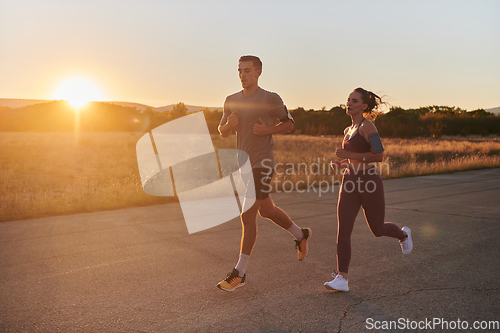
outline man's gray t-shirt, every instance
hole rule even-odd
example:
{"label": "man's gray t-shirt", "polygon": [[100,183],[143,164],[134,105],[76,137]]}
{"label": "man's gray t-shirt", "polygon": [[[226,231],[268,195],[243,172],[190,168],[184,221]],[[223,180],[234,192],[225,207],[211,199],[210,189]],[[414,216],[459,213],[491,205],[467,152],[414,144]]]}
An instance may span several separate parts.
{"label": "man's gray t-shirt", "polygon": [[248,154],[251,162],[252,168],[274,168],[275,163],[274,152],[275,143],[272,134],[266,135],[257,135],[253,133],[253,128],[255,124],[260,124],[259,118],[263,120],[267,126],[275,126],[274,120],[276,118],[282,122],[289,120],[294,121],[279,95],[275,93],[267,91],[259,87],[255,93],[249,96],[245,96],[242,91],[228,96],[224,104],[223,116],[219,124],[223,125],[226,124],[228,116],[235,112],[239,122],[235,129],[237,134],[237,149],[244,151]]}

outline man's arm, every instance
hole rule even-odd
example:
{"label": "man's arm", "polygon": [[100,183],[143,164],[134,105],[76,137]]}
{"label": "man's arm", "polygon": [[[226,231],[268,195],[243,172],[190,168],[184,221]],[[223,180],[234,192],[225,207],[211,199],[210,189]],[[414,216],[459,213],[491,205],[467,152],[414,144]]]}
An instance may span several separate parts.
{"label": "man's arm", "polygon": [[287,120],[283,122],[281,122],[275,126],[267,126],[264,121],[260,118],[259,119],[259,123],[254,125],[253,132],[254,134],[258,135],[281,134],[287,133],[293,130],[294,126],[294,124],[291,120]]}
{"label": "man's arm", "polygon": [[232,131],[239,123],[238,119],[235,112],[232,112],[227,118],[227,120],[225,124],[221,125],[218,126],[219,134],[220,132],[221,137],[225,138],[231,135]]}
{"label": "man's arm", "polygon": [[266,125],[263,120],[259,118],[259,124],[254,125],[254,134],[260,135],[275,134],[282,134],[290,132],[294,129],[294,122],[293,118],[279,95],[275,93],[271,93],[270,107],[269,114],[281,122],[275,126],[270,126],[267,128],[263,127]]}
{"label": "man's arm", "polygon": [[227,122],[226,124],[218,126],[218,130],[222,138],[225,138],[231,135],[232,131],[232,129],[228,126]]}
{"label": "man's arm", "polygon": [[274,128],[274,130],[273,134],[283,134],[291,132],[294,128],[294,124],[293,121],[289,120],[283,122],[281,122],[272,128]]}

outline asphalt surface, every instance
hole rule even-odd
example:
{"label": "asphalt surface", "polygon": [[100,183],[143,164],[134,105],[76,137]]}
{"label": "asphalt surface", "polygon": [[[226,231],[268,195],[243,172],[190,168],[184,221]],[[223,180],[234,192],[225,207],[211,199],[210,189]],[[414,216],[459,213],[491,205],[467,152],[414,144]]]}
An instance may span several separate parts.
{"label": "asphalt surface", "polygon": [[474,324],[485,326],[500,321],[499,261],[500,249],[500,169],[482,170],[384,181],[386,197],[386,220],[411,228],[414,242],[413,254],[403,256],[397,240],[373,237],[360,211],[352,236],[353,247],[349,278],[350,291],[345,293],[325,290],[323,283],[330,280],[335,266],[336,210],[337,190],[326,193],[281,193],[272,195],[277,205],[284,209],[299,226],[313,228],[309,256],[302,262],[298,261],[292,236],[266,220],[259,218],[259,236],[247,270],[247,286],[232,293],[221,291],[215,286],[234,266],[238,257],[241,228],[239,220],[235,219],[214,228],[189,235],[178,203],[138,208],[0,223],[0,331],[5,332],[235,332],[379,332],[391,324],[400,331],[463,331],[466,323],[471,332]]}

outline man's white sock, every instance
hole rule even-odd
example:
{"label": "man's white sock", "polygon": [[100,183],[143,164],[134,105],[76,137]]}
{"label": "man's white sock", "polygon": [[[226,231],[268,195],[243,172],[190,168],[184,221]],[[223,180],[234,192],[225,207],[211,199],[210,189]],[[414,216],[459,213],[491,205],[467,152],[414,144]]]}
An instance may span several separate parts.
{"label": "man's white sock", "polygon": [[238,270],[240,278],[241,277],[243,277],[245,273],[246,269],[250,256],[242,253],[240,253],[238,262],[235,268],[236,269]]}
{"label": "man's white sock", "polygon": [[288,229],[286,230],[289,232],[295,237],[295,239],[299,241],[303,239],[303,232],[301,228],[296,225],[296,224],[292,222],[292,226]]}

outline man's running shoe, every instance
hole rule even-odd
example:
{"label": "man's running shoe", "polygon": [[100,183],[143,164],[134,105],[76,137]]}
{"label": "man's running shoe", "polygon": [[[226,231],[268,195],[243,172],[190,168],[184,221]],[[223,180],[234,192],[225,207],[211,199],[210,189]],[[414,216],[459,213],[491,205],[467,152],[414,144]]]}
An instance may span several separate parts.
{"label": "man's running shoe", "polygon": [[312,235],[312,229],[308,228],[304,228],[302,229],[303,233],[303,239],[299,241],[295,240],[296,244],[296,248],[298,251],[298,258],[301,262],[307,256],[308,250],[308,244]]}
{"label": "man's running shoe", "polygon": [[233,271],[227,275],[226,279],[218,283],[217,287],[222,290],[230,292],[234,291],[239,288],[243,287],[245,284],[245,280],[246,274],[242,277],[239,276],[239,272],[237,269],[233,269]]}
{"label": "man's running shoe", "polygon": [[335,278],[331,281],[323,283],[325,287],[330,290],[335,290],[342,291],[346,292],[349,291],[348,284],[348,280],[344,279],[343,275],[338,274],[334,273],[331,275]]}
{"label": "man's running shoe", "polygon": [[401,230],[405,232],[407,234],[407,238],[403,241],[400,241],[400,245],[402,249],[403,254],[405,254],[406,255],[411,253],[413,248],[413,244],[411,236],[411,230],[407,227],[403,227]]}

